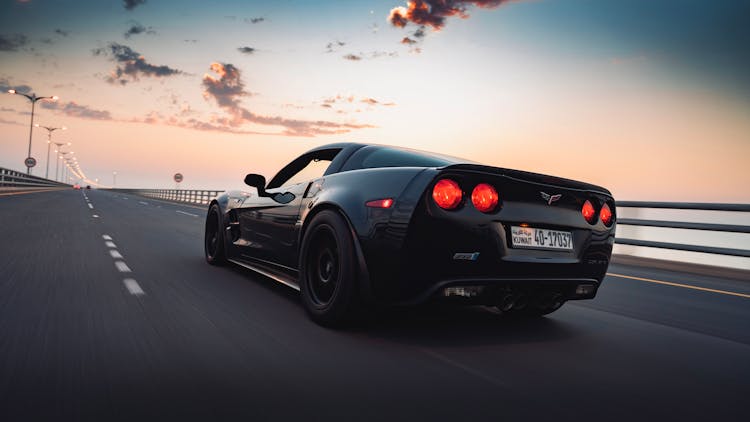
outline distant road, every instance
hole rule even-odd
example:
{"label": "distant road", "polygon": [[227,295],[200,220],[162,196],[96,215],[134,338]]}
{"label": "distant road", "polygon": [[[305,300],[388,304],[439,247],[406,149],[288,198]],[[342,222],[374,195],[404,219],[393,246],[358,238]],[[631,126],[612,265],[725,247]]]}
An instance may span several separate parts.
{"label": "distant road", "polygon": [[295,291],[237,267],[215,268],[205,264],[202,253],[204,209],[104,191],[64,190],[0,196],[0,421],[279,420],[411,421],[592,420],[747,420],[750,400],[750,280],[690,274],[630,265],[613,265],[596,300],[567,303],[560,311],[536,321],[511,321],[483,308],[401,310],[382,315],[356,329],[336,331],[318,327],[307,318]]}

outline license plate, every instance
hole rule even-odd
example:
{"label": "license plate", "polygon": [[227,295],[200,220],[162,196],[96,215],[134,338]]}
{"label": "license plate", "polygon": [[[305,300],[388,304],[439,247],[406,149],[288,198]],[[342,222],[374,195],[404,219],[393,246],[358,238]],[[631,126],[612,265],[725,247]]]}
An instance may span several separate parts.
{"label": "license plate", "polygon": [[512,226],[511,229],[512,246],[518,248],[539,248],[548,249],[569,250],[573,249],[572,235],[571,232],[525,227]]}

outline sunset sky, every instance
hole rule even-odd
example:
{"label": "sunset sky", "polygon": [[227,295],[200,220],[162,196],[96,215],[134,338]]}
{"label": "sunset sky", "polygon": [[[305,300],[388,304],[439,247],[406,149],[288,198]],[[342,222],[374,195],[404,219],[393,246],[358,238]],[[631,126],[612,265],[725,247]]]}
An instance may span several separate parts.
{"label": "sunset sky", "polygon": [[[0,0],[0,167],[22,170],[28,144],[30,102],[21,96],[4,93],[9,89],[45,96],[59,95],[57,103],[37,103],[35,123],[69,128],[54,133],[52,140],[70,142],[87,178],[109,185],[116,170],[118,187],[173,187],[172,173],[185,174],[184,188],[241,189],[244,175],[252,171],[271,177],[278,168],[310,147],[340,141],[374,142],[434,151],[495,165],[568,177],[606,186],[621,200],[656,200],[750,202],[750,2],[743,0],[570,0],[464,1],[458,0],[218,1],[114,0],[104,1]],[[32,154],[39,162],[33,174],[45,175],[47,131],[34,129]]]}

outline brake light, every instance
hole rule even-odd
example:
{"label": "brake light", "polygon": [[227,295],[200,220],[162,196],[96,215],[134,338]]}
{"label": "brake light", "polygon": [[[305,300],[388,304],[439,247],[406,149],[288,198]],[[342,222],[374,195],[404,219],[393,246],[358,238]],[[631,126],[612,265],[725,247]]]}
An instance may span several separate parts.
{"label": "brake light", "polygon": [[613,222],[612,217],[612,213],[610,207],[605,203],[600,211],[600,218],[603,224],[608,227],[611,226],[612,222]]}
{"label": "brake light", "polygon": [[366,202],[365,206],[369,207],[374,208],[390,208],[394,202],[392,198],[388,198],[386,199],[374,200]]}
{"label": "brake light", "polygon": [[588,223],[593,224],[594,224],[596,215],[596,212],[594,207],[590,201],[586,200],[584,204],[583,203],[582,211],[581,211],[584,218]]}
{"label": "brake light", "polygon": [[434,186],[432,194],[433,199],[438,206],[446,210],[455,209],[459,205],[463,197],[463,193],[458,183],[451,179],[441,179]]}
{"label": "brake light", "polygon": [[475,208],[480,211],[486,213],[494,211],[499,201],[499,195],[492,185],[484,183],[480,183],[473,189],[471,197],[472,202]]}

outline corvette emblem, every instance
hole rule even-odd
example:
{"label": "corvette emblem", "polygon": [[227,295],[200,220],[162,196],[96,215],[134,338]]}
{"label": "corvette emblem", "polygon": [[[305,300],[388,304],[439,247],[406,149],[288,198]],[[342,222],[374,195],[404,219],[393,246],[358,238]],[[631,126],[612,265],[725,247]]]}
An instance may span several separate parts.
{"label": "corvette emblem", "polygon": [[552,203],[558,201],[562,196],[561,194],[551,195],[544,192],[540,192],[542,198],[546,201],[548,205],[552,205]]}

